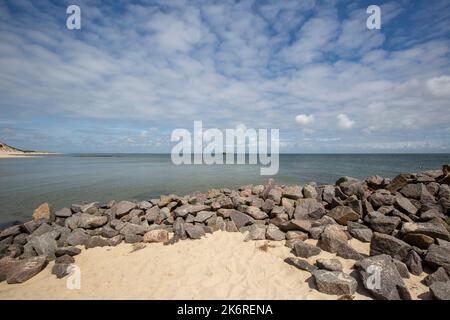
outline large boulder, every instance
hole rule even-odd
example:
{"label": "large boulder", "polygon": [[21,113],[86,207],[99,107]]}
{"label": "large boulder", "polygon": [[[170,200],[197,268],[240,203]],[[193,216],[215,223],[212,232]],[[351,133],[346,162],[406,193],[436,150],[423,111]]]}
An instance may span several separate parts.
{"label": "large boulder", "polygon": [[345,233],[341,234],[335,231],[330,231],[329,229],[324,231],[321,235],[317,245],[324,250],[332,253],[336,253],[337,255],[346,259],[350,259],[359,260],[363,258],[363,256],[348,244],[346,237],[344,240]]}
{"label": "large boulder", "polygon": [[129,201],[121,201],[117,203],[111,208],[111,210],[112,214],[116,216],[114,217],[120,218],[124,216],[130,212],[132,210],[137,208],[137,204],[134,203]]}
{"label": "large boulder", "polygon": [[146,233],[147,229],[147,228],[141,225],[134,224],[130,223],[125,223],[125,226],[119,230],[120,234],[125,235],[143,235]]}
{"label": "large boulder", "polygon": [[411,273],[417,276],[421,275],[423,271],[422,264],[422,260],[418,253],[414,250],[410,250],[406,258],[405,263]]}
{"label": "large boulder", "polygon": [[307,198],[309,199],[300,199],[297,201],[296,208],[294,215],[295,219],[310,218],[320,219],[326,212],[324,207],[322,203],[318,202],[316,199],[312,198]]}
{"label": "large boulder", "polygon": [[55,259],[55,253],[57,246],[57,241],[55,240],[59,235],[59,231],[51,231],[39,236],[31,236],[28,241],[28,244],[33,247],[38,256],[44,256],[51,260]]}
{"label": "large boulder", "polygon": [[347,229],[351,236],[356,239],[360,241],[368,243],[370,242],[373,235],[373,233],[371,229],[364,225],[359,223],[349,221],[347,224]]}
{"label": "large boulder", "polygon": [[338,206],[329,211],[327,215],[332,218],[337,222],[342,225],[347,225],[348,220],[349,221],[357,221],[360,217],[358,213],[357,213],[351,208],[347,206]]}
{"label": "large boulder", "polygon": [[98,228],[104,225],[108,222],[108,218],[105,216],[91,215],[86,213],[82,213],[79,217],[78,223],[78,227],[86,229]]}
{"label": "large boulder", "polygon": [[13,284],[22,283],[28,280],[33,277],[37,274],[46,266],[47,260],[45,256],[37,256],[39,257],[34,257],[22,260],[20,263],[16,264],[13,271],[7,275],[7,284]]}
{"label": "large boulder", "polygon": [[5,239],[3,238],[13,237],[21,233],[21,226],[19,225],[15,225],[5,229],[0,232],[0,240]]}
{"label": "large boulder", "polygon": [[302,194],[302,190],[300,186],[296,185],[292,186],[289,186],[283,189],[282,194],[282,196],[287,198],[297,200],[303,197]]}
{"label": "large boulder", "polygon": [[425,223],[404,223],[401,230],[403,234],[420,234],[428,236],[434,239],[438,238],[443,240],[450,241],[450,234],[442,224],[427,222]]}
{"label": "large boulder", "polygon": [[368,198],[370,202],[374,207],[378,208],[382,206],[390,206],[394,204],[395,198],[389,191],[382,189],[380,189],[371,194],[369,198]]}
{"label": "large boulder", "polygon": [[289,257],[284,260],[284,261],[289,264],[299,269],[310,272],[311,273],[319,268],[315,267],[317,266],[312,265],[307,261],[303,259],[293,257]]}
{"label": "large boulder", "polygon": [[206,205],[199,204],[197,205],[190,204],[186,204],[179,207],[174,210],[175,217],[185,217],[189,214],[195,215],[197,212],[204,211],[210,209],[210,207]]}
{"label": "large boulder", "polygon": [[443,267],[448,272],[450,272],[450,248],[445,247],[440,245],[432,244],[428,249],[426,256],[425,255],[424,261],[430,265],[431,266],[435,268]]}
{"label": "large boulder", "polygon": [[423,183],[419,183],[415,184],[409,184],[402,188],[400,191],[405,197],[414,199],[418,200],[422,202],[435,202],[435,198],[431,194]]}
{"label": "large boulder", "polygon": [[186,233],[190,239],[199,239],[204,236],[206,234],[204,229],[202,226],[196,225],[185,224],[185,229]]}
{"label": "large boulder", "polygon": [[374,232],[370,245],[370,255],[375,256],[385,254],[389,255],[392,257],[401,261],[405,260],[409,252],[413,248],[405,242],[390,235]]}
{"label": "large boulder", "polygon": [[286,236],[287,235],[283,232],[277,227],[273,225],[269,225],[267,228],[266,233],[266,239],[270,240],[279,241],[285,240]]}
{"label": "large boulder", "polygon": [[361,277],[362,282],[364,286],[376,299],[387,300],[411,300],[412,298],[408,290],[391,257],[385,254],[379,255],[363,259],[355,264]]}
{"label": "large boulder", "polygon": [[84,245],[87,243],[90,238],[90,236],[82,229],[76,229],[67,237],[66,241],[67,245],[71,246]]}
{"label": "large boulder", "polygon": [[239,229],[245,226],[252,224],[254,220],[249,216],[243,213],[236,210],[234,210],[230,213],[230,217],[238,229]]}
{"label": "large boulder", "polygon": [[440,267],[435,271],[435,272],[430,274],[423,279],[423,283],[428,286],[436,282],[445,282],[450,281],[450,278],[444,268]]}
{"label": "large boulder", "polygon": [[14,272],[16,266],[19,262],[19,261],[9,256],[6,256],[0,259],[0,282],[1,282],[7,279],[8,275],[13,272]]}
{"label": "large boulder", "polygon": [[450,281],[446,281],[448,282],[437,282],[433,283],[430,287],[430,291],[435,299],[440,300],[450,300]]}
{"label": "large boulder", "polygon": [[194,218],[194,222],[203,223],[210,218],[215,214],[213,211],[199,211]]}
{"label": "large boulder", "polygon": [[109,246],[109,240],[100,236],[93,236],[86,242],[85,247],[87,249],[91,248],[100,247]]}
{"label": "large boulder", "polygon": [[317,270],[312,273],[318,290],[323,293],[334,295],[350,295],[354,294],[357,288],[357,281],[352,277],[344,273],[336,271]]}
{"label": "large boulder", "polygon": [[317,264],[318,268],[323,269],[330,271],[336,271],[341,272],[343,271],[343,267],[341,262],[337,259],[317,259],[316,262],[316,266]]}
{"label": "large boulder", "polygon": [[268,216],[265,212],[258,208],[253,206],[247,206],[245,209],[245,213],[252,217],[253,219],[258,220],[263,220],[267,218],[268,218]]}
{"label": "large boulder", "polygon": [[307,258],[320,254],[321,250],[320,248],[306,243],[302,241],[297,241],[294,246],[294,251],[295,255],[300,257]]}
{"label": "large boulder", "polygon": [[39,206],[39,207],[35,209],[32,216],[34,220],[38,220],[43,219],[49,221],[53,221],[55,218],[55,211],[53,207],[48,203],[44,203]]}
{"label": "large boulder", "polygon": [[372,230],[381,233],[388,234],[392,234],[392,233],[397,227],[401,222],[401,218],[394,216],[387,216],[380,214],[376,214],[372,213],[372,217],[367,219]]}
{"label": "large boulder", "polygon": [[315,186],[308,184],[304,186],[302,192],[303,190],[303,194],[304,198],[317,198],[318,194],[317,190],[316,190]]}

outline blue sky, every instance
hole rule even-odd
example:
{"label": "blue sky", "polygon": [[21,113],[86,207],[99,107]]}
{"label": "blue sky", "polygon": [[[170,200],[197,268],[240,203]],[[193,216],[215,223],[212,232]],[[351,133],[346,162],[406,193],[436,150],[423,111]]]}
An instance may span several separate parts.
{"label": "blue sky", "polygon": [[[202,120],[204,127],[231,128],[244,125],[250,128],[280,128],[281,152],[450,152],[450,1],[300,1],[44,1],[13,0],[0,2],[0,141],[23,148],[70,152],[167,152],[171,150],[170,133],[176,128],[192,129],[194,120]],[[81,30],[66,30],[66,8],[70,3],[81,6]],[[366,8],[373,3],[381,7],[382,30],[368,30]]]}

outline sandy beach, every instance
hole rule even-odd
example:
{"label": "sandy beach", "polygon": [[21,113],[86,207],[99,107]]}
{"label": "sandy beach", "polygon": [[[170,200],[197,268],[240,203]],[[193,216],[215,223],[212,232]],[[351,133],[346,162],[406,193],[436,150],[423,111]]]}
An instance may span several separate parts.
{"label": "sandy beach", "polygon": [[[287,257],[294,256],[284,242],[268,241],[263,240],[244,242],[244,234],[218,231],[202,239],[181,241],[173,245],[165,246],[161,243],[147,244],[145,248],[133,252],[133,246],[129,244],[121,244],[116,247],[107,247],[85,250],[77,257],[76,264],[81,269],[81,288],[77,290],[69,290],[66,286],[66,279],[57,279],[55,275],[51,274],[52,262],[39,274],[25,283],[21,284],[9,285],[4,282],[0,284],[0,299],[302,299],[307,300],[324,299],[338,299],[340,296],[323,294],[316,290],[310,273],[296,268],[282,261]],[[428,288],[419,282],[424,275],[419,277],[413,275],[405,281],[414,299],[427,297]],[[351,273],[354,261],[337,257],[333,254],[323,251],[319,255],[306,259],[313,264],[318,258],[336,258],[342,261],[344,272]],[[361,253],[369,253],[369,244],[353,239],[350,244]],[[367,292],[359,290],[354,295],[355,300],[371,299]],[[267,252],[259,248],[267,242],[269,244]],[[315,240],[309,239],[308,243],[315,244]]]}

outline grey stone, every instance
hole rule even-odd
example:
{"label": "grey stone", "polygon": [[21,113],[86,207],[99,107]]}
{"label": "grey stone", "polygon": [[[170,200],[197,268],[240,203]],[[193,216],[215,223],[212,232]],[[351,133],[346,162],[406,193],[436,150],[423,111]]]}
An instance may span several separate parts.
{"label": "grey stone", "polygon": [[430,285],[430,291],[435,299],[440,300],[450,300],[450,281],[446,281],[448,282],[436,282]]}
{"label": "grey stone", "polygon": [[258,220],[262,220],[268,218],[268,216],[265,212],[260,209],[256,207],[250,206],[249,206],[245,208],[245,213],[252,217],[254,219]]}
{"label": "grey stone", "polygon": [[134,234],[125,234],[124,239],[125,243],[131,244],[138,243],[143,241],[143,236]]}
{"label": "grey stone", "polygon": [[321,250],[320,248],[306,243],[301,241],[299,241],[294,244],[294,249],[295,255],[300,257],[307,258],[320,254]]}
{"label": "grey stone", "polygon": [[[356,266],[361,277],[362,282],[364,286],[375,298],[383,300],[411,300],[412,298],[404,282],[395,265],[391,256],[384,254],[370,257],[357,262]],[[376,273],[380,276],[379,283],[373,275]]]}
{"label": "grey stone", "polygon": [[68,218],[69,217],[73,214],[72,213],[71,209],[67,208],[63,208],[55,212],[55,216],[58,217]]}
{"label": "grey stone", "polygon": [[69,246],[85,245],[88,241],[90,238],[90,236],[82,229],[76,229],[67,237],[66,242]]}
{"label": "grey stone", "polygon": [[422,260],[420,256],[413,250],[410,250],[407,257],[406,258],[405,264],[406,264],[410,272],[415,275],[418,276],[423,273],[422,264]]}
{"label": "grey stone", "polygon": [[435,239],[439,238],[449,242],[450,238],[450,234],[444,226],[440,224],[436,223],[428,222],[423,223],[404,223],[402,227],[402,234],[421,234],[426,235]]}
{"label": "grey stone", "polygon": [[240,228],[248,225],[253,224],[254,220],[249,216],[245,214],[238,211],[234,211],[230,213],[230,217],[232,221],[233,221],[238,229],[240,229]]}
{"label": "grey stone", "polygon": [[244,241],[255,240],[265,240],[266,238],[266,228],[261,226],[255,225],[251,225],[247,228],[249,232],[244,240]]}
{"label": "grey stone", "polygon": [[81,253],[81,249],[78,248],[73,246],[68,246],[70,247],[60,247],[56,248],[55,253],[56,257],[58,257],[66,255],[74,256],[77,255]]}
{"label": "grey stone", "polygon": [[120,234],[125,235],[143,235],[146,233],[147,229],[144,227],[143,226],[130,223],[125,223],[125,226],[119,230]]}
{"label": "grey stone", "polygon": [[359,223],[349,221],[347,224],[347,229],[351,236],[360,241],[368,243],[370,242],[373,235],[373,233],[371,229]]}
{"label": "grey stone", "polygon": [[337,259],[322,259],[320,258],[316,260],[316,264],[318,267],[318,268],[327,270],[332,271],[338,271],[342,272],[343,268],[342,263]]}
{"label": "grey stone", "polygon": [[310,264],[310,263],[303,259],[293,257],[289,257],[284,260],[284,261],[289,264],[299,269],[310,272],[311,273],[316,270],[319,269],[315,266]]}
{"label": "grey stone", "polygon": [[289,186],[283,189],[282,195],[284,197],[296,200],[302,198],[302,191],[300,186],[294,185],[293,186]]}
{"label": "grey stone", "polygon": [[204,236],[205,236],[205,232],[202,226],[198,225],[193,225],[185,224],[185,230],[187,234],[190,239],[199,239]]}
{"label": "grey stone", "polygon": [[444,268],[440,267],[434,272],[435,273],[430,274],[423,279],[423,283],[428,286],[436,282],[445,282],[450,281],[450,278]]}
{"label": "grey stone", "polygon": [[278,227],[271,225],[269,225],[266,231],[266,239],[270,240],[279,241],[285,240],[286,236],[284,232],[281,231]]}
{"label": "grey stone", "polygon": [[41,271],[45,266],[47,261],[45,256],[39,256],[31,258],[25,259],[14,266],[14,271],[9,273],[6,279],[8,284],[13,284],[22,283],[28,280],[33,277]]}
{"label": "grey stone", "polygon": [[424,259],[424,261],[434,268],[444,267],[447,271],[450,270],[450,249],[443,246],[435,245],[437,244],[432,244],[428,249],[427,253]]}
{"label": "grey stone", "polygon": [[138,207],[137,206],[135,203],[128,201],[121,201],[117,203],[111,208],[112,212],[115,216],[115,217],[120,218],[126,215],[132,210]]}
{"label": "grey stone", "polygon": [[206,205],[197,205],[187,204],[180,207],[179,207],[174,210],[174,213],[176,217],[184,217],[188,215],[189,214],[194,214],[198,212],[208,210],[210,207]]}
{"label": "grey stone", "polygon": [[85,245],[86,249],[97,247],[100,247],[109,246],[109,244],[108,239],[98,236],[94,236],[90,238]]}
{"label": "grey stone", "polygon": [[373,256],[384,254],[390,255],[392,257],[401,261],[405,260],[407,256],[409,251],[411,250],[411,246],[405,242],[392,236],[380,233],[374,232],[370,246],[370,255]]}
{"label": "grey stone", "polygon": [[417,213],[418,209],[412,204],[410,200],[404,197],[398,195],[398,196],[395,197],[395,205],[402,211],[409,215],[414,215]]}
{"label": "grey stone", "polygon": [[44,234],[40,236],[33,236],[27,241],[33,248],[39,256],[46,256],[50,260],[55,259],[55,252],[57,247],[57,243],[55,239],[60,233],[56,231],[52,231]]}
{"label": "grey stone", "polygon": [[404,278],[408,279],[410,278],[410,274],[408,268],[405,263],[402,262],[396,259],[393,259],[393,263],[394,263],[397,269],[397,270],[403,279]]}
{"label": "grey stone", "polygon": [[348,221],[356,221],[360,218],[359,214],[358,214],[351,208],[347,206],[338,206],[329,211],[327,215],[332,218],[337,222],[342,225],[346,225]]}
{"label": "grey stone", "polygon": [[357,281],[352,277],[346,274],[341,272],[321,270],[317,270],[312,273],[318,290],[323,293],[334,295],[350,295],[354,294],[357,288]]}
{"label": "grey stone", "polygon": [[59,279],[63,278],[68,275],[70,274],[71,263],[56,263],[52,268],[52,269],[51,273],[55,275]]}
{"label": "grey stone", "polygon": [[320,219],[324,214],[325,216],[326,211],[322,203],[318,202],[316,199],[312,198],[307,198],[309,199],[300,199],[298,200],[296,205],[296,209],[294,213],[294,218],[297,219],[311,218],[316,219]]}
{"label": "grey stone", "polygon": [[378,208],[384,205],[388,205],[389,206],[394,204],[395,198],[389,191],[382,189],[380,189],[371,194],[368,198],[370,202],[374,207]]}
{"label": "grey stone", "polygon": [[7,228],[0,232],[0,240],[11,236],[15,236],[19,234],[21,232],[21,228],[20,225],[14,225],[16,226],[12,226],[8,228]]}
{"label": "grey stone", "polygon": [[70,264],[75,262],[75,258],[74,260],[73,256],[69,255],[66,254],[66,255],[61,256],[57,258],[56,257],[55,264],[64,263]]}
{"label": "grey stone", "polygon": [[397,227],[401,222],[401,219],[397,217],[391,216],[390,216],[379,215],[374,217],[369,220],[370,221],[369,223],[372,230],[377,232],[387,234],[391,234]]}
{"label": "grey stone", "polygon": [[206,221],[208,219],[212,217],[215,213],[212,211],[199,211],[194,218],[194,222],[198,222],[202,223]]}
{"label": "grey stone", "polygon": [[121,243],[124,237],[120,234],[116,236],[108,239],[108,242],[109,246],[116,246]]}
{"label": "grey stone", "polygon": [[106,224],[108,220],[109,219],[105,216],[101,216],[91,215],[86,213],[82,213],[79,218],[78,225],[78,227],[86,229],[97,228],[102,226]]}

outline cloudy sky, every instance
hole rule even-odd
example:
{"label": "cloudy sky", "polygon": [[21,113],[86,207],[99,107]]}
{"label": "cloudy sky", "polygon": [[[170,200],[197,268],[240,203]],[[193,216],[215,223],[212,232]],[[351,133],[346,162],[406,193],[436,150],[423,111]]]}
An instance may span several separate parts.
{"label": "cloudy sky", "polygon": [[[290,1],[115,1],[40,1],[12,0],[0,2],[0,140],[17,147],[65,152],[167,152],[171,150],[170,134],[174,128],[193,129],[193,120],[202,120],[204,127],[231,128],[244,125],[250,128],[280,128],[281,152],[450,152],[450,1],[424,1],[361,2],[300,0]],[[66,25],[66,9],[69,4],[78,4],[81,9],[81,30],[67,30]],[[370,30],[366,28],[367,8],[371,3],[381,6],[381,30]]]}

